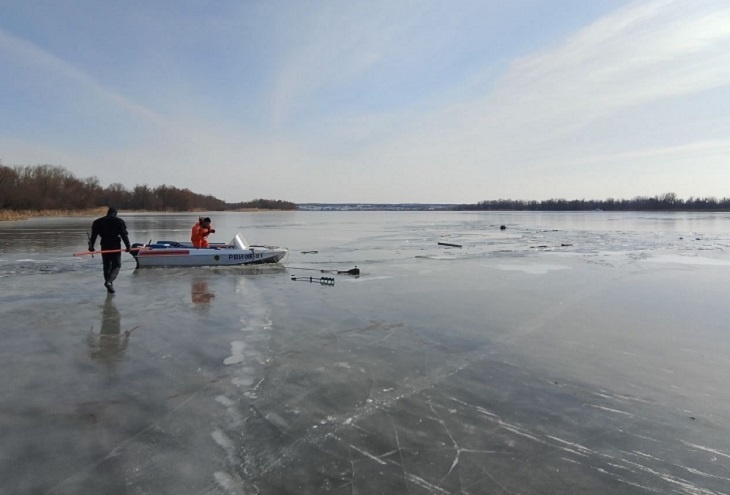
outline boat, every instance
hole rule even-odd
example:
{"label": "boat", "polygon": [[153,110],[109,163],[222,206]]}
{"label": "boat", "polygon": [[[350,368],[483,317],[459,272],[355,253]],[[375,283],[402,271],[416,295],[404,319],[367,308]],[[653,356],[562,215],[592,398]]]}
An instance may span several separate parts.
{"label": "boat", "polygon": [[240,234],[236,235],[229,244],[215,243],[205,248],[195,248],[191,242],[163,241],[151,242],[147,244],[133,244],[131,251],[137,263],[137,268],[158,267],[191,267],[214,266],[231,266],[276,263],[283,259],[289,251],[285,248],[261,245],[249,245]]}

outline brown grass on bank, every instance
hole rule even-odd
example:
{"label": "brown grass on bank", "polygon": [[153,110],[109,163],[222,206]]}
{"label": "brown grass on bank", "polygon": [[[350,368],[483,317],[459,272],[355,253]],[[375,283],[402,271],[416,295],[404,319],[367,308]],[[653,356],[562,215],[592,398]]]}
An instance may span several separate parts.
{"label": "brown grass on bank", "polygon": [[[80,217],[101,216],[105,215],[107,211],[107,206],[92,208],[80,210],[53,210],[49,209],[41,210],[14,210],[0,209],[0,222],[5,221],[20,221],[32,218],[47,217]],[[280,211],[294,211],[292,210],[285,210],[258,208],[238,208],[240,209],[226,210],[232,212],[245,212],[250,213]],[[153,213],[160,214],[169,213],[164,211],[134,210],[120,210],[118,214],[123,215],[126,213]],[[207,211],[201,210],[193,210],[186,212],[175,212],[178,213],[189,213],[196,216],[200,213],[207,213]]]}
{"label": "brown grass on bank", "polygon": [[0,210],[0,221],[20,221],[40,217],[74,217],[97,216],[105,215],[107,207],[98,207],[89,209],[77,210]]}

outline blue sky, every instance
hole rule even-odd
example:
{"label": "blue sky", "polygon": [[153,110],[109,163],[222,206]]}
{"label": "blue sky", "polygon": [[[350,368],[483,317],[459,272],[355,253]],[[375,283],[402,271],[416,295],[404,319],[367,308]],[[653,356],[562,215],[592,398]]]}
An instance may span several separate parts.
{"label": "blue sky", "polygon": [[4,165],[52,164],[66,167],[78,177],[97,176],[102,183],[172,185],[234,201],[271,198],[303,202],[474,202],[486,199],[621,198],[674,192],[681,196],[730,196],[730,8],[727,0],[555,0],[510,2],[491,0],[246,1],[128,0],[0,0],[0,159]]}

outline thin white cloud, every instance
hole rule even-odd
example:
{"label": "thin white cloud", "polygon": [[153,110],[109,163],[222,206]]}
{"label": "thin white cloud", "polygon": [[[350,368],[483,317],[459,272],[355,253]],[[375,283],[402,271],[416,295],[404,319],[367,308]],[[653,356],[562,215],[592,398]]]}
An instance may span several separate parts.
{"label": "thin white cloud", "polygon": [[[413,66],[438,64],[445,46],[458,35],[460,26],[480,2],[465,0],[456,5],[435,1],[406,1],[396,2],[380,0],[368,2],[321,2],[306,5],[297,19],[286,26],[292,30],[287,36],[290,42],[278,57],[279,71],[273,83],[270,97],[272,120],[277,126],[296,119],[301,110],[314,106],[324,93],[350,85],[359,85],[369,75],[376,74],[376,84],[387,81]],[[382,88],[363,87],[362,96],[371,96]]]}
{"label": "thin white cloud", "polygon": [[[624,149],[608,149],[607,137],[592,130],[595,124],[609,117],[616,119],[627,118],[647,105],[660,101],[680,112],[686,106],[686,97],[730,84],[730,9],[725,2],[690,2],[664,0],[653,2],[636,2],[586,27],[559,45],[514,62],[499,83],[480,98],[458,101],[435,113],[410,115],[413,131],[401,133],[386,146],[381,143],[372,147],[363,163],[391,163],[401,178],[416,178],[425,188],[430,178],[433,184],[445,184],[440,171],[447,167],[454,175],[445,181],[475,200],[479,185],[485,195],[519,196],[520,184],[543,183],[553,171],[570,187],[580,190],[583,184],[571,184],[562,163],[616,163],[602,156],[620,153],[646,164],[677,150],[677,146],[692,148],[694,136],[688,135],[685,142],[666,142],[663,153],[652,143],[650,152],[635,144],[636,139],[614,139],[611,144]],[[610,177],[613,169],[607,165],[598,175]],[[721,147],[706,150],[714,156],[724,151]],[[720,115],[718,125],[728,126],[728,120]],[[576,146],[575,141],[579,135],[584,145]],[[605,193],[620,196],[621,191]],[[532,176],[538,170],[542,176]],[[645,188],[654,186],[643,182]]]}
{"label": "thin white cloud", "polygon": [[[254,138],[232,130],[220,128],[217,124],[193,119],[184,120],[170,118],[154,111],[102,85],[91,76],[33,43],[14,36],[0,29],[0,50],[12,59],[17,66],[30,68],[37,79],[50,87],[66,83],[65,94],[80,93],[88,105],[103,103],[109,105],[126,115],[125,120],[135,122],[142,131],[128,146],[108,146],[103,143],[88,147],[75,146],[71,144],[39,142],[32,137],[27,139],[0,135],[1,158],[5,164],[51,164],[65,166],[80,176],[99,176],[103,183],[122,182],[128,185],[139,183],[154,185],[165,183],[212,193],[219,188],[226,189],[227,177],[246,176],[239,173],[241,168],[251,169],[251,177],[258,177],[255,162],[275,162],[288,152],[289,162],[293,162],[288,144],[262,137]],[[233,201],[242,200],[232,188],[223,193]],[[211,167],[226,172],[210,173]],[[277,174],[269,172],[270,177]]]}
{"label": "thin white cloud", "polygon": [[0,28],[0,49],[16,60],[18,64],[31,67],[42,72],[44,78],[52,84],[55,78],[67,80],[77,85],[87,92],[88,96],[102,99],[115,105],[120,109],[135,115],[155,124],[162,125],[167,125],[166,120],[154,112],[126,98],[118,93],[104,87],[87,74],[31,42],[12,35]]}
{"label": "thin white cloud", "polygon": [[496,91],[480,102],[467,103],[477,109],[466,113],[471,120],[490,124],[499,119],[500,133],[518,137],[517,142],[521,145],[537,140],[544,141],[587,124],[591,121],[632,106],[637,106],[660,99],[667,99],[730,84],[730,8],[707,11],[699,2],[662,1],[634,4],[587,27],[558,47],[517,61],[513,64]]}
{"label": "thin white cloud", "polygon": [[[631,105],[639,105],[658,99],[675,97],[729,84],[730,77],[730,7],[707,9],[707,2],[686,2],[661,0],[647,4],[642,2],[621,10],[586,28],[557,48],[519,61],[514,64],[492,101],[499,103],[510,102],[505,111],[518,115],[533,114],[553,127],[557,123],[571,127]],[[517,125],[523,119],[513,119]]]}
{"label": "thin white cloud", "polygon": [[[372,24],[366,26],[346,18],[357,14],[351,10],[346,12],[326,9],[310,22],[308,37],[284,56],[281,72],[277,78],[272,96],[272,119],[275,124],[279,125],[292,113],[304,105],[317,91],[340,84],[344,81],[358,76],[381,60],[392,39],[396,35],[394,26],[374,19],[373,24],[382,24],[375,37],[370,30]],[[360,4],[361,9],[367,6]]]}

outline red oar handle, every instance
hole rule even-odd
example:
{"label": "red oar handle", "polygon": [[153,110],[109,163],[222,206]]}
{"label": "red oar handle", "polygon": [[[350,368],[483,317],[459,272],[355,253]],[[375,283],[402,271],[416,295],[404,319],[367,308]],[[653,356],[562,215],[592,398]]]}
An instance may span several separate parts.
{"label": "red oar handle", "polygon": [[[112,250],[88,251],[73,253],[74,256],[92,255],[97,254],[119,253],[128,251],[125,249],[116,249]],[[129,252],[130,251],[136,251],[148,249],[145,247],[141,247],[139,248],[130,248]]]}

